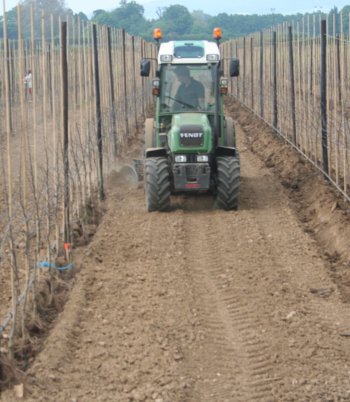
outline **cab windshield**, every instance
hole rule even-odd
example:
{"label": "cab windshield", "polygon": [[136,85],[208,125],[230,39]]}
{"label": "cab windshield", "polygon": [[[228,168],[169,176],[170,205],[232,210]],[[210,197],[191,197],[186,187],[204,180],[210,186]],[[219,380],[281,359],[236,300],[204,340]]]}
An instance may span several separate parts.
{"label": "cab windshield", "polygon": [[187,112],[197,111],[211,113],[215,113],[215,82],[216,66],[210,65],[163,65],[161,69],[160,80],[161,89],[160,100],[160,113]]}

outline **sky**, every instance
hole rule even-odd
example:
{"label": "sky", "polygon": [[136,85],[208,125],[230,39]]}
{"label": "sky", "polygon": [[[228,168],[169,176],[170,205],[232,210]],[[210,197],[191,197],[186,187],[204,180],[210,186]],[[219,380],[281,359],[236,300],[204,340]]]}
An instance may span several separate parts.
{"label": "sky", "polygon": [[[143,5],[145,10],[145,16],[147,19],[156,18],[156,12],[159,7],[165,7],[174,4],[181,4],[187,7],[190,12],[194,10],[202,10],[205,14],[214,15],[225,12],[228,14],[269,14],[273,13],[286,14],[290,14],[312,12],[319,10],[327,12],[335,6],[340,9],[346,5],[350,5],[350,0],[344,1],[330,0],[295,0],[291,1],[271,0],[248,0],[236,2],[229,0],[220,0],[219,2],[198,0],[134,0],[139,4]],[[119,6],[119,0],[101,0],[97,1],[75,0],[65,0],[66,7],[70,8],[76,13],[81,11],[90,17],[93,11],[97,9],[101,9],[109,11]],[[6,0],[6,9],[9,10],[18,4],[18,0]],[[1,16],[3,13],[3,8],[1,5],[0,10]]]}

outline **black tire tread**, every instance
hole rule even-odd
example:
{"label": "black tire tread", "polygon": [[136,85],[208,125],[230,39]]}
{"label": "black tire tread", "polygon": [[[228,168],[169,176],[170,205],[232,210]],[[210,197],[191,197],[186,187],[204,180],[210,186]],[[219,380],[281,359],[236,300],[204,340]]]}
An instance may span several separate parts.
{"label": "black tire tread", "polygon": [[170,207],[170,198],[171,194],[170,187],[170,179],[168,163],[166,158],[160,157],[155,157],[145,159],[145,165],[144,174],[147,210],[150,212],[153,211],[167,211]]}
{"label": "black tire tread", "polygon": [[237,210],[239,205],[240,181],[240,162],[238,152],[236,156],[226,156],[217,158],[217,188],[216,207],[227,210]]}

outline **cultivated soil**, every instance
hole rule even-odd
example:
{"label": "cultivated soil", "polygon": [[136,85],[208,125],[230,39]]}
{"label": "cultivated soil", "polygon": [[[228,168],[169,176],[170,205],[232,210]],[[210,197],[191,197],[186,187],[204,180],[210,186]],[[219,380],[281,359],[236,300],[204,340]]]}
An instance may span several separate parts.
{"label": "cultivated soil", "polygon": [[[331,188],[324,179],[255,117],[232,102],[227,107],[227,114],[236,118],[238,142],[241,158],[241,202],[239,211],[213,210],[213,197],[174,197],[172,211],[165,213],[146,213],[143,187],[134,185],[116,171],[109,177],[104,217],[91,243],[75,252],[78,264],[74,285],[64,310],[59,316],[35,361],[23,378],[26,401],[82,401],[229,402],[258,401],[350,401],[350,312],[349,207]],[[1,401],[16,401],[15,391],[11,389],[1,394]],[[139,148],[131,157],[141,154]]]}

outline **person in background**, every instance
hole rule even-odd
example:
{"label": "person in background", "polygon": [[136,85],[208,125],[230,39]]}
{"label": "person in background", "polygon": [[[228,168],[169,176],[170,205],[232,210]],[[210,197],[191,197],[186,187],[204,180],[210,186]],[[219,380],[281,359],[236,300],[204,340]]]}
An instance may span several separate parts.
{"label": "person in background", "polygon": [[25,87],[25,93],[26,99],[31,100],[32,96],[32,73],[29,69],[24,79]]}

